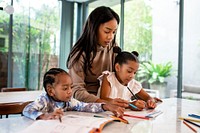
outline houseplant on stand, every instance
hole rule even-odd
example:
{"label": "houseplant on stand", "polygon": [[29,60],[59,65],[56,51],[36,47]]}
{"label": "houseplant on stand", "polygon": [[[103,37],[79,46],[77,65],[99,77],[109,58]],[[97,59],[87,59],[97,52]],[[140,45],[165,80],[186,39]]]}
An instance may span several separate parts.
{"label": "houseplant on stand", "polygon": [[171,62],[168,62],[164,64],[155,64],[151,61],[147,62],[144,62],[140,64],[140,67],[137,76],[137,78],[139,78],[141,82],[148,81],[149,85],[150,85],[150,89],[154,89],[159,91],[159,96],[160,98],[164,98],[166,97],[166,93],[167,83],[165,79],[170,76],[171,76],[172,64]]}

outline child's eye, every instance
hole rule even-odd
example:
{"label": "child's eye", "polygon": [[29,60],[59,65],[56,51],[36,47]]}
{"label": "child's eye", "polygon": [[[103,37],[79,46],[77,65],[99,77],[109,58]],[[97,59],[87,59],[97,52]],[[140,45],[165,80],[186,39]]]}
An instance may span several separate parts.
{"label": "child's eye", "polygon": [[132,71],[128,70],[128,73],[132,73]]}
{"label": "child's eye", "polygon": [[134,72],[134,74],[137,74],[137,72]]}
{"label": "child's eye", "polygon": [[64,91],[68,90],[68,88],[63,88]]}
{"label": "child's eye", "polygon": [[109,34],[109,31],[105,31],[106,34]]}

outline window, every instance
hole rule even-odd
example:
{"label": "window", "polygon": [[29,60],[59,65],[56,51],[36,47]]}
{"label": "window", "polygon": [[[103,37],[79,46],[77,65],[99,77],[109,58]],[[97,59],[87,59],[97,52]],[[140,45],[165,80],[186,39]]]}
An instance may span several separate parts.
{"label": "window", "polygon": [[[47,2],[44,0],[31,1],[29,0],[14,0],[13,4],[15,11],[13,17],[13,23],[12,27],[13,31],[12,33],[13,37],[12,44],[12,57],[7,59],[12,63],[10,70],[12,74],[11,79],[11,86],[16,87],[26,87],[32,90],[38,89],[42,89],[42,79],[43,75],[49,68],[58,66],[59,49],[60,13],[60,5],[59,1],[51,0]],[[0,21],[0,35],[8,36],[10,31],[9,30],[9,15],[1,12],[0,16],[5,21]],[[7,65],[9,63],[3,62],[3,67],[0,71],[0,73],[5,75],[4,80],[4,84],[0,85],[0,87],[5,87],[9,83],[5,79],[9,78],[8,77],[6,73],[9,71]],[[5,55],[2,60],[6,60],[8,52],[4,52]],[[1,50],[1,54],[3,54]]]}

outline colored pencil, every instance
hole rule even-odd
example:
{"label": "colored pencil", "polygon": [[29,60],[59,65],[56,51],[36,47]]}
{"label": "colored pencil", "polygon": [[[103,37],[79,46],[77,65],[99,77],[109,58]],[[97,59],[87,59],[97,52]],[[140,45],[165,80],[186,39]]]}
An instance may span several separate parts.
{"label": "colored pencil", "polygon": [[96,115],[92,116],[95,117],[100,118],[104,118],[104,116]]}
{"label": "colored pencil", "polygon": [[200,125],[197,124],[189,120],[185,119],[184,120],[189,123],[198,127],[200,127]]}
{"label": "colored pencil", "polygon": [[200,120],[188,118],[179,117],[179,119],[183,120],[186,119],[190,121],[196,122],[200,123]]}
{"label": "colored pencil", "polygon": [[200,116],[195,114],[188,114],[188,116],[195,118],[200,119]]}
{"label": "colored pencil", "polygon": [[134,104],[129,103],[129,107],[130,106],[135,109],[138,109],[137,106],[133,105]]}
{"label": "colored pencil", "polygon": [[124,114],[124,116],[135,118],[143,119],[147,120],[151,119],[150,118],[143,116],[138,116],[134,115]]}
{"label": "colored pencil", "polygon": [[192,127],[185,121],[183,121],[184,124],[196,133],[197,133],[197,130]]}
{"label": "colored pencil", "polygon": [[60,115],[59,120],[61,124],[62,122],[61,116]]}

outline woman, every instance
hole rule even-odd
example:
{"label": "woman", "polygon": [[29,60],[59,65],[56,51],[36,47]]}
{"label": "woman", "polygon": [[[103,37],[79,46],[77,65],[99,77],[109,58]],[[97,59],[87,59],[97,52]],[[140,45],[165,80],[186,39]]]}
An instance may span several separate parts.
{"label": "woman", "polygon": [[[99,86],[99,82],[97,79],[101,74],[104,70],[113,71],[113,64],[115,56],[113,52],[113,47],[117,45],[115,40],[118,27],[120,20],[118,14],[114,12],[110,7],[101,6],[92,11],[87,20],[83,30],[82,34],[78,40],[75,44],[70,53],[67,62],[67,66],[69,70],[69,74],[71,75],[73,82],[73,96],[77,99],[81,101],[88,102],[107,102],[103,100],[96,96]],[[117,98],[110,102],[116,104],[123,107],[128,107],[128,102]]]}

